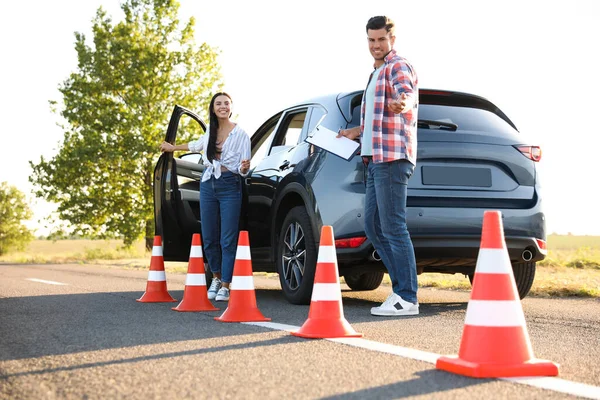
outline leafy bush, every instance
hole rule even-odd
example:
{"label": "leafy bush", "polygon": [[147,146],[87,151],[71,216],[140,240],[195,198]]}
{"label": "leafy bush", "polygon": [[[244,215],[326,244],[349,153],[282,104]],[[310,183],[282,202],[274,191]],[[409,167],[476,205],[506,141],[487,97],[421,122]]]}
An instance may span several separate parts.
{"label": "leafy bush", "polygon": [[25,199],[25,195],[15,187],[10,185],[6,182],[0,182],[0,255],[4,254],[12,250],[19,250],[24,248],[34,237],[29,229],[23,225],[23,221],[31,218],[32,213]]}

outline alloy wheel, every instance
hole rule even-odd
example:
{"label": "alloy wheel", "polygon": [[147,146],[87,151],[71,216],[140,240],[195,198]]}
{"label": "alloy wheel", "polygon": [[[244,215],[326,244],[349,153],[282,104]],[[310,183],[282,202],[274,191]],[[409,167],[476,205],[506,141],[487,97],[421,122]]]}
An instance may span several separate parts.
{"label": "alloy wheel", "polygon": [[296,290],[302,282],[305,270],[306,255],[305,234],[299,222],[293,222],[287,227],[283,240],[284,248],[282,254],[283,277],[290,290]]}

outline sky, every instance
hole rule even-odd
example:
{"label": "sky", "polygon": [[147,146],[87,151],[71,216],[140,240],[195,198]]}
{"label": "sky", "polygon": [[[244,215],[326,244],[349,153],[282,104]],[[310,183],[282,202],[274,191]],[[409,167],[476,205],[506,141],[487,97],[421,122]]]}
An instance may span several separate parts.
{"label": "sky", "polygon": [[[595,0],[547,1],[506,0],[501,2],[426,0],[413,1],[395,0],[364,1],[346,0],[289,2],[232,0],[214,1],[181,0],[180,16],[183,21],[194,15],[196,19],[196,41],[218,48],[226,91],[232,95],[237,122],[250,133],[275,112],[298,101],[324,94],[363,89],[372,67],[372,60],[367,47],[365,24],[372,15],[388,15],[397,25],[395,49],[412,63],[418,73],[420,87],[462,91],[483,96],[498,106],[514,122],[526,141],[542,147],[543,157],[539,165],[548,233],[600,235],[600,214],[596,211],[597,197],[598,150],[600,146],[600,124],[595,123],[600,107],[600,2]],[[124,17],[118,0],[33,0],[4,3],[0,16],[0,127],[3,149],[0,159],[0,179],[25,192],[35,217],[27,224],[39,234],[45,234],[43,220],[55,207],[31,195],[29,161],[55,155],[63,135],[56,115],[50,111],[49,100],[60,100],[59,86],[77,66],[73,32],[89,33],[96,10],[101,6],[117,21]]]}

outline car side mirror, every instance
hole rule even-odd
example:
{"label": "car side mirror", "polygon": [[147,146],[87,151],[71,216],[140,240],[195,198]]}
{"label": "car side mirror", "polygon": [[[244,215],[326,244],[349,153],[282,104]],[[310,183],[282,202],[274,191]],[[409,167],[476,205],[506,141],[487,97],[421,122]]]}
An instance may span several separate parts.
{"label": "car side mirror", "polygon": [[198,153],[187,153],[182,155],[178,158],[187,162],[194,163],[203,164],[203,159],[202,154]]}

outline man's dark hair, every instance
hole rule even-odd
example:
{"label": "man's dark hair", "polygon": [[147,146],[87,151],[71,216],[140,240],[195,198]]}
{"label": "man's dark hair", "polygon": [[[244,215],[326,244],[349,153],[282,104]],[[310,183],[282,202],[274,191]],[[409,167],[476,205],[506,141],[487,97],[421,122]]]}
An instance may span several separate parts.
{"label": "man's dark hair", "polygon": [[385,16],[376,16],[371,18],[370,18],[366,26],[367,34],[369,29],[373,30],[377,30],[385,28],[388,34],[389,32],[393,37],[394,33],[395,25],[393,21],[389,18]]}

